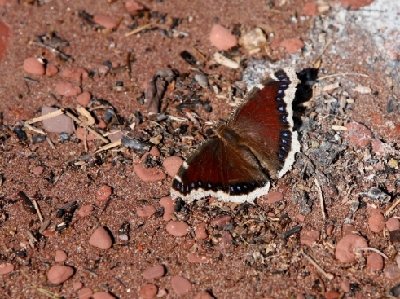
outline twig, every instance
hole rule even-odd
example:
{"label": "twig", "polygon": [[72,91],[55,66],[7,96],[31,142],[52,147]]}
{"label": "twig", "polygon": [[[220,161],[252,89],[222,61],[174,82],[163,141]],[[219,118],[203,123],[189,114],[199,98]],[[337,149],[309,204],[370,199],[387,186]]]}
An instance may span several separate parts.
{"label": "twig", "polygon": [[321,210],[323,219],[326,220],[326,217],[325,208],[323,195],[321,187],[317,178],[314,178],[314,182],[317,188],[317,191],[320,203]]}
{"label": "twig", "polygon": [[35,209],[39,219],[42,224],[43,221],[43,217],[37,202],[35,199],[32,199],[32,203]]}
{"label": "twig", "polygon": [[27,123],[24,123],[24,127],[31,131],[35,132],[42,135],[46,135],[46,132]]}
{"label": "twig", "polygon": [[98,149],[95,153],[97,153],[108,150],[109,149],[120,146],[122,144],[121,140],[117,140],[119,141],[116,141],[112,143],[107,144],[104,146]]}
{"label": "twig", "polygon": [[301,251],[301,252],[306,259],[317,269],[317,271],[321,273],[326,279],[331,280],[334,278],[334,275],[331,274],[327,272],[320,266],[316,263],[312,257],[308,255],[302,250]]}
{"label": "twig", "polygon": [[356,250],[357,252],[362,251],[372,251],[379,254],[380,255],[386,259],[388,259],[388,256],[384,254],[384,253],[377,249],[372,247],[366,247],[364,248],[357,248]]}
{"label": "twig", "polygon": [[52,112],[46,114],[39,117],[34,118],[25,122],[25,124],[29,124],[28,125],[41,121],[56,117],[57,116],[64,114],[64,113],[63,109],[59,109]]}
{"label": "twig", "polygon": [[398,198],[385,212],[384,214],[386,217],[390,215],[390,214],[400,203],[400,198]]}
{"label": "twig", "polygon": [[133,30],[125,34],[125,37],[128,37],[135,34],[139,33],[144,30],[149,29],[153,29],[151,28],[157,24],[147,23],[149,24],[146,24],[137,28],[136,28]]}

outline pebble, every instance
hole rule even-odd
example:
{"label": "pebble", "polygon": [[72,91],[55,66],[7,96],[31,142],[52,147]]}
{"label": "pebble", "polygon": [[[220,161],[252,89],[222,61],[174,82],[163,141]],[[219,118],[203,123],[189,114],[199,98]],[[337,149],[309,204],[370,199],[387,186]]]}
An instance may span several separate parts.
{"label": "pebble", "polygon": [[354,145],[352,146],[357,146],[362,148],[368,146],[371,140],[372,134],[370,130],[365,126],[356,122],[351,122],[346,125],[347,131],[345,135],[350,144]]}
{"label": "pebble", "polygon": [[109,132],[108,137],[111,142],[115,142],[120,141],[122,140],[123,134],[121,130],[113,130]]}
{"label": "pebble", "polygon": [[326,291],[324,295],[325,299],[336,299],[340,298],[340,293],[336,291]]}
{"label": "pebble", "polygon": [[77,293],[78,294],[78,298],[81,299],[88,299],[92,296],[93,292],[90,288],[85,287],[85,288],[80,289]]}
{"label": "pebble", "polygon": [[384,273],[385,277],[392,280],[396,280],[400,278],[400,269],[397,265],[393,264],[389,264],[388,266],[387,264],[384,270]]}
{"label": "pebble", "polygon": [[174,202],[171,197],[162,197],[159,202],[159,203],[164,209],[163,219],[164,221],[168,221],[172,219],[174,214]]}
{"label": "pebble", "polygon": [[390,231],[395,231],[400,229],[400,222],[398,218],[389,218],[387,222],[386,221],[386,226],[389,232]]}
{"label": "pebble", "polygon": [[171,156],[166,158],[165,159],[163,162],[163,167],[164,167],[166,172],[170,177],[174,177],[177,175],[178,171],[181,166],[183,162],[183,160],[181,157],[175,156]]}
{"label": "pebble", "polygon": [[171,279],[171,284],[172,288],[177,295],[180,296],[185,294],[191,291],[192,287],[192,285],[190,281],[183,277],[179,276],[172,276]]}
{"label": "pebble", "polygon": [[165,268],[162,264],[158,264],[148,268],[144,271],[142,275],[144,279],[148,280],[161,278],[162,277],[165,275]]}
{"label": "pebble", "polygon": [[206,223],[202,222],[202,223],[197,224],[195,228],[195,238],[198,240],[204,240],[208,238],[208,234],[206,228]]}
{"label": "pebble", "polygon": [[76,82],[80,82],[84,79],[87,79],[89,76],[87,70],[81,67],[66,67],[61,71],[60,76],[64,78],[72,80]]}
{"label": "pebble", "polygon": [[[74,125],[72,119],[63,114],[42,121],[43,127],[45,131],[53,133],[63,133],[72,134],[74,131]],[[42,109],[42,116],[54,111],[58,110],[58,109],[50,107],[43,106]]]}
{"label": "pebble", "polygon": [[340,0],[341,5],[347,8],[354,9],[356,9],[355,10],[368,5],[372,3],[374,1],[372,0]]}
{"label": "pebble", "polygon": [[347,293],[351,291],[350,281],[346,279],[343,279],[340,283],[340,287],[343,292]]}
{"label": "pebble", "polygon": [[354,234],[347,234],[338,242],[336,248],[335,255],[338,260],[343,263],[347,263],[354,262],[356,259],[355,250],[359,248],[364,248],[368,247],[368,245],[366,239],[358,235]]}
{"label": "pebble", "polygon": [[267,41],[265,33],[259,28],[256,28],[246,33],[240,38],[240,42],[247,51],[252,54],[252,53],[256,53],[260,51],[261,49],[266,47],[267,43]]}
{"label": "pebble", "polygon": [[155,182],[160,181],[166,178],[166,177],[165,173],[161,170],[157,168],[147,168],[145,167],[141,164],[138,164],[134,165],[134,171],[135,173],[142,181],[147,182]]}
{"label": "pebble", "polygon": [[53,64],[52,63],[48,63],[46,66],[46,68],[45,72],[46,76],[51,77],[55,75],[59,72],[58,68]]}
{"label": "pebble", "polygon": [[226,226],[231,223],[232,219],[232,217],[228,215],[224,215],[215,218],[211,220],[210,224],[212,225],[210,226],[222,228]]}
{"label": "pebble", "polygon": [[357,232],[357,231],[353,225],[351,224],[343,224],[342,229],[342,235],[344,236],[348,234],[352,234],[356,232]]}
{"label": "pebble", "polygon": [[47,273],[47,278],[50,283],[56,285],[61,284],[67,280],[74,274],[74,270],[73,268],[69,266],[59,265],[53,265],[49,270]]}
{"label": "pebble", "polygon": [[157,286],[153,284],[149,283],[145,283],[140,289],[139,294],[140,298],[145,299],[151,299],[156,297],[157,293]]}
{"label": "pebble", "polygon": [[91,204],[89,204],[81,206],[77,212],[77,214],[78,216],[84,218],[82,217],[86,217],[89,216],[92,212],[94,208],[93,207]]}
{"label": "pebble", "polygon": [[[150,155],[154,157],[160,157],[160,153],[161,154],[159,150],[156,146],[155,146],[151,147],[151,148],[149,152]],[[145,160],[147,156],[143,156],[142,159],[143,162]]]}
{"label": "pebble", "polygon": [[97,24],[104,27],[106,29],[112,30],[113,29],[117,27],[118,23],[117,19],[110,16],[101,14],[96,14],[98,15],[94,15],[93,21]]}
{"label": "pebble", "polygon": [[92,298],[95,299],[115,299],[115,297],[109,293],[107,292],[97,292],[92,295]]}
{"label": "pebble", "polygon": [[371,88],[367,86],[357,85],[353,90],[361,94],[371,94],[372,92]]}
{"label": "pebble", "polygon": [[29,74],[36,75],[44,75],[45,73],[45,65],[35,57],[25,58],[23,65],[24,71]]}
{"label": "pebble", "polygon": [[78,104],[84,107],[85,107],[89,104],[91,99],[91,94],[87,91],[85,91],[83,92],[77,96],[76,100]]}
{"label": "pebble", "polygon": [[375,252],[371,252],[367,257],[367,269],[370,273],[378,271],[381,271],[384,267],[384,258],[379,254]]}
{"label": "pebble", "polygon": [[102,202],[103,202],[107,201],[112,194],[113,191],[112,187],[109,186],[104,184],[105,185],[100,186],[96,192],[96,200]]}
{"label": "pebble", "polygon": [[142,207],[138,207],[136,211],[138,216],[144,218],[149,218],[156,213],[156,208],[154,206],[150,205],[145,205]]}
{"label": "pebble", "polygon": [[108,231],[103,227],[98,227],[91,235],[89,240],[89,244],[100,249],[107,249],[111,248],[112,244],[112,239]]}
{"label": "pebble", "polygon": [[0,275],[5,275],[11,273],[13,270],[14,272],[14,265],[10,263],[1,263],[0,266]]}
{"label": "pebble", "polygon": [[371,142],[371,148],[373,153],[380,156],[380,155],[384,155],[386,152],[386,144],[382,142],[378,139],[372,139]]}
{"label": "pebble", "polygon": [[271,204],[281,201],[284,197],[282,192],[276,191],[272,191],[267,194],[267,198],[266,203]]}
{"label": "pebble", "polygon": [[209,39],[212,45],[216,47],[218,50],[223,51],[229,50],[231,48],[237,45],[237,40],[236,36],[232,34],[230,30],[226,28],[219,24],[214,24],[211,30],[209,35]]}
{"label": "pebble", "polygon": [[214,297],[210,295],[211,294],[206,291],[202,291],[198,292],[195,296],[194,299],[213,299]]}
{"label": "pebble", "polygon": [[37,175],[41,175],[43,173],[44,169],[44,167],[40,166],[36,166],[31,169],[31,173]]}
{"label": "pebble", "polygon": [[137,15],[138,13],[144,9],[144,6],[140,3],[134,0],[128,0],[126,1],[125,2],[125,8],[129,14],[133,15]]}
{"label": "pebble", "polygon": [[303,229],[300,233],[300,243],[303,245],[311,246],[312,245],[318,241],[320,235],[319,231],[315,230],[307,230]]}
{"label": "pebble", "polygon": [[56,250],[55,255],[55,262],[59,263],[63,263],[67,258],[67,254],[62,250],[58,250],[60,249]]}
{"label": "pebble", "polygon": [[189,227],[185,222],[181,221],[171,221],[166,225],[166,229],[168,233],[172,235],[177,237],[181,237],[187,235]]}
{"label": "pebble", "polygon": [[74,291],[77,291],[83,287],[83,286],[82,282],[78,281],[74,281],[76,282],[73,282],[72,287]]}
{"label": "pebble", "polygon": [[372,209],[369,211],[370,215],[368,218],[368,224],[371,231],[377,233],[382,232],[385,227],[385,219],[383,213],[377,209]]}
{"label": "pebble", "polygon": [[55,91],[58,95],[65,96],[76,96],[81,93],[81,88],[71,83],[66,81],[61,81],[63,82],[58,82],[55,86]]}
{"label": "pebble", "polygon": [[302,10],[302,15],[309,16],[316,16],[318,13],[318,6],[315,1],[309,1],[305,3]]}
{"label": "pebble", "polygon": [[301,39],[297,38],[288,38],[290,39],[286,39],[280,42],[280,47],[283,47],[286,51],[289,54],[293,54],[299,51],[304,47],[304,43]]}

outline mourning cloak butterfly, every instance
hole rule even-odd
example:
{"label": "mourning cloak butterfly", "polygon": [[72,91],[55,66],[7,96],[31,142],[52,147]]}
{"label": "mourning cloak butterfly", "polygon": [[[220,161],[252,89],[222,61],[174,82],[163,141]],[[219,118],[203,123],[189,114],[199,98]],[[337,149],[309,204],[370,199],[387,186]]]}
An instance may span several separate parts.
{"label": "mourning cloak butterfly", "polygon": [[262,85],[253,88],[242,105],[238,108],[227,122],[216,129],[216,136],[204,142],[182,165],[173,181],[171,192],[173,198],[181,197],[184,201],[192,201],[208,196],[214,196],[223,201],[238,202],[253,202],[255,198],[267,194],[270,187],[270,179],[276,179],[282,177],[291,167],[295,158],[295,153],[299,151],[300,147],[297,136],[297,132],[293,130],[293,120],[292,103],[295,97],[296,89],[299,82],[296,72],[290,69],[276,71],[272,77]]}

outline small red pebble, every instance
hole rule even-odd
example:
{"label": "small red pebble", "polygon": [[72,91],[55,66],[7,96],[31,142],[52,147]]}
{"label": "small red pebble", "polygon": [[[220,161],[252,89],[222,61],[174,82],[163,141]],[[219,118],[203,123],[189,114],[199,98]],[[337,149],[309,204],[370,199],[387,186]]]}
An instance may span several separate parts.
{"label": "small red pebble", "polygon": [[325,293],[325,299],[336,299],[340,298],[340,293],[335,291],[328,291],[326,292]]}
{"label": "small red pebble", "polygon": [[86,91],[85,91],[78,95],[76,99],[78,104],[84,107],[85,107],[90,103],[91,97],[90,93]]}
{"label": "small red pebble", "polygon": [[388,230],[389,231],[393,231],[400,230],[400,222],[398,218],[389,218],[387,222],[386,221],[386,226]]}
{"label": "small red pebble", "polygon": [[382,232],[385,227],[385,220],[384,216],[382,212],[376,209],[371,209],[369,213],[370,213],[370,216],[368,218],[368,224],[371,231],[377,233]]}
{"label": "small red pebble", "polygon": [[84,79],[87,79],[89,76],[87,70],[81,67],[66,67],[60,72],[60,76],[64,78],[72,80],[76,82],[80,82]]}
{"label": "small red pebble", "polygon": [[89,205],[85,205],[81,206],[77,212],[77,214],[78,216],[83,218],[84,217],[89,216],[93,210],[94,209],[92,205],[88,204]]}
{"label": "small red pebble", "polygon": [[400,268],[395,264],[389,264],[388,266],[387,264],[384,270],[384,273],[385,277],[392,280],[396,280],[400,278]]}
{"label": "small red pebble", "polygon": [[280,46],[284,48],[288,54],[293,54],[299,51],[304,47],[304,43],[301,39],[297,38],[288,38],[290,39],[286,39],[280,42]]}
{"label": "small red pebble", "polygon": [[386,151],[385,143],[382,142],[378,139],[372,139],[371,142],[371,148],[373,153],[380,156],[380,155],[384,155]]}
{"label": "small red pebble", "polygon": [[219,24],[214,24],[211,30],[209,35],[209,39],[212,45],[216,47],[218,50],[223,51],[229,50],[231,48],[237,45],[237,40],[236,36],[231,33],[232,32]]}
{"label": "small red pebble", "polygon": [[342,6],[343,6],[346,8],[354,9],[355,10],[368,5],[372,3],[373,0],[340,0]]}
{"label": "small red pebble", "polygon": [[189,227],[185,222],[181,221],[171,221],[166,225],[166,229],[168,233],[172,235],[177,237],[181,237],[187,235]]}
{"label": "small red pebble", "polygon": [[78,281],[74,281],[76,282],[73,282],[72,287],[74,291],[77,291],[83,287],[83,286],[82,282]]}
{"label": "small red pebble", "polygon": [[115,297],[109,293],[107,292],[97,292],[92,295],[92,298],[95,299],[115,299]]}
{"label": "small red pebble", "polygon": [[37,175],[41,175],[43,172],[44,168],[41,166],[36,166],[31,169],[31,173]]}
{"label": "small red pebble", "polygon": [[165,159],[163,162],[163,167],[164,167],[166,172],[170,177],[174,177],[177,175],[178,171],[181,166],[183,162],[183,160],[181,157],[175,156],[171,156],[166,158]]}
{"label": "small red pebble", "polygon": [[45,65],[35,57],[25,58],[23,65],[24,71],[29,74],[36,75],[44,75],[45,73]]}
{"label": "small red pebble", "polygon": [[381,271],[384,267],[384,261],[383,257],[379,254],[375,252],[371,252],[367,257],[367,270],[371,273],[378,271]]}
{"label": "small red pebble", "polygon": [[146,205],[142,207],[138,207],[136,211],[138,216],[144,218],[149,218],[156,213],[156,208],[154,206],[150,205]]}
{"label": "small red pebble", "polygon": [[140,298],[145,299],[151,299],[156,297],[157,293],[157,286],[153,284],[149,283],[145,283],[140,289],[139,294]]}
{"label": "small red pebble", "polygon": [[56,84],[55,88],[55,92],[59,95],[64,96],[76,96],[81,93],[81,88],[78,86],[72,84],[72,83],[63,81],[65,82],[60,82]]}
{"label": "small red pebble", "polygon": [[97,200],[101,202],[107,201],[112,194],[112,187],[111,187],[107,185],[103,185],[97,190],[96,195],[96,200]]}
{"label": "small red pebble", "polygon": [[142,181],[147,182],[155,182],[163,180],[166,176],[164,172],[161,170],[157,168],[146,168],[141,164],[136,164],[133,169],[135,173]]}
{"label": "small red pebble", "polygon": [[112,239],[110,235],[107,230],[103,227],[98,227],[92,234],[89,240],[89,244],[100,249],[107,249],[111,248],[112,244]]}
{"label": "small red pebble", "polygon": [[303,245],[311,246],[312,245],[318,241],[320,235],[319,231],[315,230],[307,230],[303,229],[300,233],[300,243]]}
{"label": "small red pebble", "polygon": [[59,70],[58,69],[54,64],[50,63],[49,62],[46,66],[46,68],[45,72],[46,76],[51,77],[57,74]]}
{"label": "small red pebble", "polygon": [[195,238],[198,240],[204,240],[208,238],[208,234],[206,228],[206,224],[202,222],[202,223],[197,224],[195,228]]}
{"label": "small red pebble", "polygon": [[198,293],[197,293],[195,297],[193,298],[196,299],[213,299],[214,297],[210,295],[211,294],[206,291],[202,291]]}
{"label": "small red pebble", "polygon": [[138,13],[144,9],[144,6],[140,3],[134,0],[128,0],[126,1],[125,2],[125,8],[129,14],[133,15],[137,15]]}
{"label": "small red pebble", "polygon": [[49,270],[47,274],[47,278],[50,283],[56,285],[57,285],[61,284],[67,280],[72,276],[74,272],[73,268],[69,266],[55,265],[49,269]]}
{"label": "small red pebble", "polygon": [[56,250],[55,255],[55,262],[59,263],[63,263],[67,258],[67,254],[62,250]]}
{"label": "small red pebble", "polygon": [[369,145],[371,140],[372,134],[370,130],[365,126],[356,122],[352,121],[346,125],[347,130],[345,136],[349,143],[355,146],[363,148]]}
{"label": "small red pebble", "polygon": [[153,266],[148,268],[144,271],[142,275],[144,279],[148,280],[161,278],[161,277],[165,275],[165,268],[163,265],[159,264]]}
{"label": "small red pebble", "polygon": [[117,27],[118,23],[116,19],[110,16],[101,14],[97,14],[99,15],[95,15],[93,19],[95,23],[99,25],[104,27],[105,29],[109,29],[109,30],[113,29]]}
{"label": "small red pebble", "polygon": [[228,215],[224,215],[215,218],[211,220],[210,225],[216,227],[223,227],[227,225],[231,222],[232,218],[232,217]]}
{"label": "small red pebble", "polygon": [[266,203],[271,204],[281,201],[284,197],[282,192],[274,191],[272,191],[267,194],[267,198]]}
{"label": "small red pebble", "polygon": [[0,275],[5,275],[11,273],[13,270],[14,272],[14,265],[10,263],[1,263],[0,266]]}
{"label": "small red pebble", "polygon": [[172,288],[177,295],[180,296],[181,296],[191,291],[192,287],[192,285],[190,281],[183,277],[179,276],[172,276],[171,279],[171,284]]}
{"label": "small red pebble", "polygon": [[172,219],[174,212],[174,202],[171,197],[164,197],[160,199],[159,203],[164,209],[163,221],[168,221]]}
{"label": "small red pebble", "polygon": [[310,2],[306,2],[303,7],[302,14],[306,16],[314,16],[318,14],[318,5],[314,2],[316,1],[308,1]]}
{"label": "small red pebble", "polygon": [[78,298],[81,299],[87,299],[91,298],[91,297],[93,293],[93,292],[90,288],[84,287],[86,288],[82,288],[78,291],[77,295],[78,293]]}
{"label": "small red pebble", "polygon": [[338,242],[336,248],[335,255],[338,260],[343,263],[348,263],[353,262],[357,259],[355,254],[356,250],[360,248],[364,248],[368,247],[367,241],[362,237],[358,235],[354,234],[347,234]]}

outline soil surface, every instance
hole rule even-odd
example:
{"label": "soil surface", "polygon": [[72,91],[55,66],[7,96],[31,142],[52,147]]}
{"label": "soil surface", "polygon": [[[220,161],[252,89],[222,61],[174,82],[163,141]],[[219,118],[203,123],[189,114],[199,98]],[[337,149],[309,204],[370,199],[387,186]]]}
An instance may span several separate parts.
{"label": "soil surface", "polygon": [[[0,290],[3,298],[367,298],[400,297],[400,178],[399,172],[400,148],[400,24],[399,20],[400,2],[387,0],[363,0],[187,1],[159,0],[138,2],[117,0],[87,1],[29,0],[12,1],[0,0]],[[258,199],[255,204],[228,204],[209,198],[191,203],[171,199],[169,195],[172,178],[184,158],[211,134],[213,127],[227,118],[253,85],[262,80],[270,70],[291,66],[301,75],[310,99],[296,110],[301,150],[291,171],[273,184],[270,193]]]}

